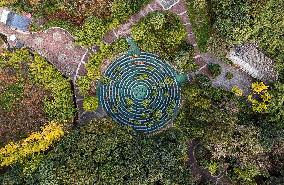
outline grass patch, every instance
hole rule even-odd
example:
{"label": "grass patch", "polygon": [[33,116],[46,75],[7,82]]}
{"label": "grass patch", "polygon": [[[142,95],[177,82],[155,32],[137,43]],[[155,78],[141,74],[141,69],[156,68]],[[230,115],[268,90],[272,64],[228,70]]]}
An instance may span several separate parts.
{"label": "grass patch", "polygon": [[12,111],[15,104],[17,102],[22,98],[23,94],[23,84],[21,83],[16,83],[11,85],[6,88],[5,92],[1,93],[0,96],[0,108],[4,110],[9,112]]}

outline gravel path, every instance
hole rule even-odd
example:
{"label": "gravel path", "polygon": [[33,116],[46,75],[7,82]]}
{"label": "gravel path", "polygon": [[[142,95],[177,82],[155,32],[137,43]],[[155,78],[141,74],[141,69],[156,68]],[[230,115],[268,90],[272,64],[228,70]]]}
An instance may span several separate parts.
{"label": "gravel path", "polygon": [[[220,87],[228,91],[232,91],[230,90],[234,87],[232,86],[237,86],[241,89],[243,90],[244,95],[248,95],[250,92],[250,87],[253,81],[253,78],[246,73],[240,69],[227,64],[224,62],[218,59],[212,55],[208,53],[202,54],[203,61],[206,61],[206,63],[213,63],[218,64],[221,66],[222,70],[221,75],[220,75],[215,78],[211,78],[212,82],[212,85],[216,87]],[[229,72],[233,74],[233,78],[229,80],[226,77],[226,73],[228,73]]]}

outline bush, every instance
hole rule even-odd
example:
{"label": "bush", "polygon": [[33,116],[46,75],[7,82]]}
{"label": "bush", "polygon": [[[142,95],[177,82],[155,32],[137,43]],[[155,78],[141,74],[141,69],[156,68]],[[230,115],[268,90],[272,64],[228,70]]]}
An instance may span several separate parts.
{"label": "bush", "polygon": [[92,80],[86,76],[80,76],[76,81],[76,85],[78,86],[80,93],[84,96],[86,96],[88,93],[91,87],[91,84]]}
{"label": "bush", "polygon": [[191,45],[190,47],[185,50],[187,51],[181,50],[174,59],[173,62],[174,65],[176,65],[178,70],[182,72],[188,72],[186,73],[193,72],[194,72],[198,67],[193,58],[193,49]]}
{"label": "bush", "polygon": [[6,111],[9,112],[13,109],[13,107],[17,101],[21,100],[23,95],[23,84],[21,83],[15,83],[17,84],[13,84],[7,87],[6,88],[5,92],[1,93],[0,94],[0,108],[1,108]]}
{"label": "bush", "polygon": [[89,111],[94,111],[98,108],[99,104],[99,102],[98,97],[97,97],[87,96],[89,97],[85,97],[83,102],[83,106],[84,110]]}
{"label": "bush", "polygon": [[233,78],[233,74],[231,72],[227,72],[225,75],[225,76],[227,80],[231,80]]}
{"label": "bush", "polygon": [[195,80],[198,85],[202,88],[206,88],[211,87],[212,83],[210,79],[206,76],[202,74],[198,74],[195,76]]}
{"label": "bush", "polygon": [[248,101],[252,103],[252,107],[253,111],[260,113],[263,112],[267,112],[268,110],[269,103],[271,100],[271,95],[268,91],[268,87],[270,86],[266,86],[263,82],[255,82],[253,83],[252,84],[252,95],[251,93],[248,97]]}
{"label": "bush", "polygon": [[[110,59],[119,54],[127,51],[128,47],[127,43],[125,39],[121,39],[116,42],[110,45],[104,44],[102,44],[101,43],[99,52],[91,56],[90,57],[88,63],[86,64],[87,72],[87,77],[91,80],[99,80],[101,77],[101,73],[100,71],[101,65],[105,60]],[[85,91],[87,90],[86,88]]]}
{"label": "bush", "polygon": [[44,109],[46,113],[50,120],[54,120],[62,122],[67,120],[69,121],[73,118],[75,110],[73,99],[73,95],[72,93],[70,81],[62,76],[62,74],[49,64],[43,58],[36,54],[33,62],[29,66],[33,81],[42,86],[47,90],[51,91],[52,98],[46,97],[44,101]]}
{"label": "bush", "polygon": [[85,46],[100,45],[102,37],[108,30],[108,26],[104,20],[103,22],[103,20],[93,16],[94,17],[89,17],[85,22],[81,29],[79,30],[75,33],[76,41],[79,44]]}
{"label": "bush", "polygon": [[242,89],[241,89],[237,86],[233,86],[232,91],[231,89],[232,93],[233,93],[237,96],[243,96],[243,92]]}
{"label": "bush", "polygon": [[208,66],[208,68],[210,72],[213,77],[214,78],[220,75],[221,73],[221,66],[219,64],[209,63]]}
{"label": "bush", "polygon": [[271,92],[272,98],[270,103],[270,107],[268,111],[269,111],[270,117],[269,115],[269,120],[284,127],[284,107],[283,109],[284,101],[284,84],[280,83],[275,83]]}
{"label": "bush", "polygon": [[113,20],[114,19],[118,20],[119,23],[120,21],[120,23],[128,19],[133,12],[131,9],[131,4],[129,2],[121,0],[115,0],[112,4],[111,9],[112,15],[111,15]]}
{"label": "bush", "polygon": [[145,5],[149,3],[151,1],[149,0],[114,0],[111,7],[111,16],[113,20],[117,20],[120,24],[121,23],[125,21],[132,15],[136,13]]}

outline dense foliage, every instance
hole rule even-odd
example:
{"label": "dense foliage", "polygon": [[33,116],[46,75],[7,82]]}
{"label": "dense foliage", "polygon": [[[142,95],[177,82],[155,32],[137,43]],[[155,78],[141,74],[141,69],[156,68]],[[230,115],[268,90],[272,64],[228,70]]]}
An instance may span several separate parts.
{"label": "dense foliage", "polygon": [[208,68],[211,74],[214,78],[220,75],[221,74],[221,70],[222,70],[220,65],[219,64],[209,63],[208,66]]}
{"label": "dense foliage", "polygon": [[[271,117],[267,114],[263,114],[254,113],[244,100],[230,93],[219,90],[208,86],[198,85],[199,81],[196,85],[184,87],[184,92],[186,99],[186,103],[176,122],[189,137],[199,138],[206,150],[201,154],[200,161],[207,168],[212,168],[210,161],[213,161],[218,164],[218,170],[222,171],[227,165],[229,175],[235,184],[255,184],[257,176],[273,176],[274,172],[274,168],[271,164],[274,158],[268,158],[273,152],[271,148],[280,144],[283,142],[283,131],[279,126],[272,122],[268,128],[267,125]],[[270,127],[274,127],[273,131]],[[277,132],[274,130],[279,129]],[[278,120],[282,123],[283,121]]]}
{"label": "dense foliage", "polygon": [[176,53],[186,36],[186,32],[184,27],[181,21],[175,15],[168,13],[164,13],[157,12],[150,14],[142,19],[139,23],[132,28],[132,36],[138,44],[143,50],[148,52],[157,53],[162,57],[169,59]]}
{"label": "dense foliage", "polygon": [[195,71],[198,67],[194,60],[193,55],[194,55],[194,51],[192,46],[184,42],[181,46],[179,50],[175,56],[172,61],[172,65],[176,66],[177,69],[181,72],[191,72]]}
{"label": "dense foliage", "polygon": [[[77,184],[154,184],[158,183],[165,184],[192,184],[191,179],[190,172],[186,164],[186,152],[187,145],[181,132],[176,128],[154,136],[147,136],[134,132],[129,128],[122,127],[105,119],[94,121],[79,129],[75,130],[63,139],[58,146],[48,153],[44,160],[31,176],[27,176],[16,183],[29,184],[70,184],[70,182]],[[11,183],[15,183],[17,178],[13,178],[13,170],[4,176],[2,182]]]}

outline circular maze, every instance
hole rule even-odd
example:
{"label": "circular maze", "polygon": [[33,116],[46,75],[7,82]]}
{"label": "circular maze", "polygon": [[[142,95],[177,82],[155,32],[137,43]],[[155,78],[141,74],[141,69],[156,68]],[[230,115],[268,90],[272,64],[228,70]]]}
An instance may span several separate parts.
{"label": "circular maze", "polygon": [[180,103],[180,90],[175,77],[177,75],[174,69],[170,65],[165,62],[160,60],[156,55],[142,52],[138,57],[134,57],[125,55],[119,58],[109,66],[105,72],[99,88],[100,98],[100,102],[102,106],[106,111],[108,115],[112,117],[114,121],[130,126],[139,131],[149,132],[154,131],[162,127],[172,120],[178,110]]}

